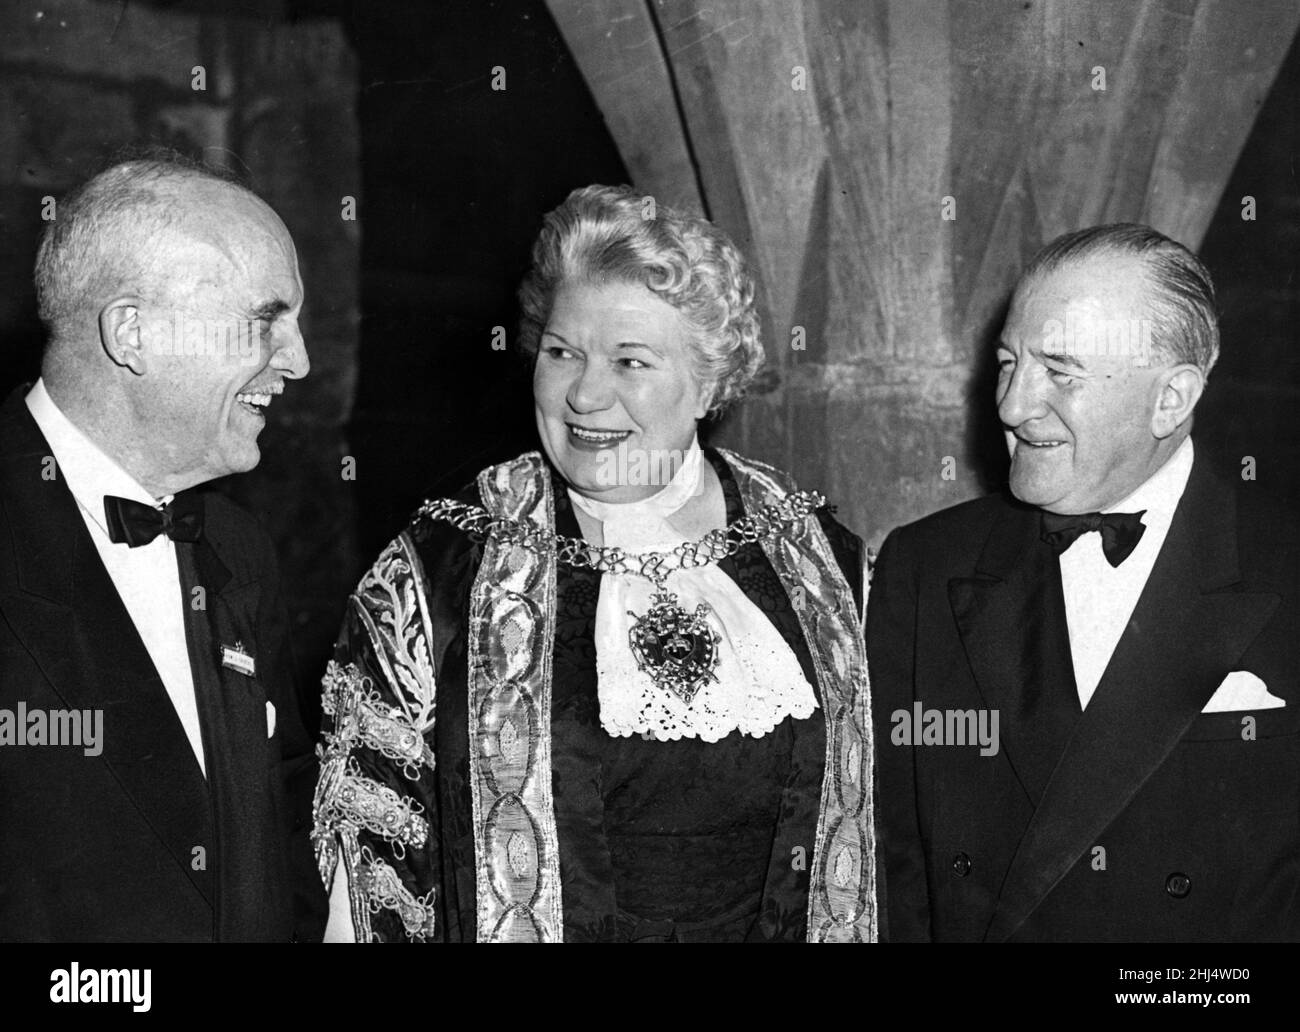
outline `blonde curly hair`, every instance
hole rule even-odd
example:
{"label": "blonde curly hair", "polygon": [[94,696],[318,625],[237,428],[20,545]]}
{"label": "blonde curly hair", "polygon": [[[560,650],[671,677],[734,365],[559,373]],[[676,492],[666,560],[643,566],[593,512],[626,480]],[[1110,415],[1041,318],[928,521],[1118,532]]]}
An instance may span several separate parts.
{"label": "blonde curly hair", "polygon": [[630,188],[594,185],[572,191],[562,204],[547,214],[532,251],[532,264],[518,291],[522,312],[518,345],[527,356],[535,357],[556,293],[565,282],[628,282],[642,284],[679,311],[689,329],[694,373],[701,383],[713,385],[709,414],[716,415],[745,395],[764,363],[753,281],[741,252],[724,232],[707,220],[665,207]]}

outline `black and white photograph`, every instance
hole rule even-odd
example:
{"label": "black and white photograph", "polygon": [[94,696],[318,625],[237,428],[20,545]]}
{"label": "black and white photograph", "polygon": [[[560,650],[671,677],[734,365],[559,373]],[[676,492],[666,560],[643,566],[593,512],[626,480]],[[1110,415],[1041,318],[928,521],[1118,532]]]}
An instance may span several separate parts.
{"label": "black and white photograph", "polygon": [[[170,943],[1053,943],[1018,959],[1028,972],[1081,963],[1056,1006],[1265,1017],[1294,983],[1260,977],[1300,935],[1300,114],[1300,1],[1280,0],[4,0],[0,19],[0,943],[39,945],[0,985],[48,1014],[167,1013],[208,983]],[[864,966],[867,989],[933,966],[1009,988],[1004,953],[981,950]],[[361,960],[357,972],[420,980],[424,963]],[[293,970],[343,973],[358,963],[292,951]],[[223,949],[213,971],[253,962]]]}

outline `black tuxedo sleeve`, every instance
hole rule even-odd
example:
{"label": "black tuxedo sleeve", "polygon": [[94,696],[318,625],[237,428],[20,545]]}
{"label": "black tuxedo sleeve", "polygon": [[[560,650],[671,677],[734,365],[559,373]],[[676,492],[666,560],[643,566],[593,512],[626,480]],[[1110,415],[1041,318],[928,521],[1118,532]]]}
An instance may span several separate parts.
{"label": "black tuxedo sleeve", "polygon": [[264,589],[258,606],[257,625],[264,636],[263,654],[270,662],[272,694],[280,740],[280,774],[288,806],[284,819],[285,848],[293,898],[293,941],[319,942],[323,935],[328,905],[317,871],[310,839],[313,795],[318,771],[314,740],[303,724],[295,676],[287,611],[284,603],[278,561],[268,539],[262,562]]}
{"label": "black tuxedo sleeve", "polygon": [[885,941],[931,941],[929,899],[924,852],[920,838],[913,748],[892,743],[892,712],[911,709],[914,699],[914,660],[916,638],[917,564],[907,547],[903,531],[893,531],[885,541],[874,568],[867,610],[867,652],[871,679],[877,767],[877,835],[878,867],[884,887],[881,938]]}

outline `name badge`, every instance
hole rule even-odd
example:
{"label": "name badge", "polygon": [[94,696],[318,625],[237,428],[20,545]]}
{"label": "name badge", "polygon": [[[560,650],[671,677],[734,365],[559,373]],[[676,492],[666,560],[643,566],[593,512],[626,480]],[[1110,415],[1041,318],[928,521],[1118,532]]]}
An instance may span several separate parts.
{"label": "name badge", "polygon": [[222,666],[233,670],[249,677],[255,676],[255,659],[244,650],[242,643],[237,641],[233,647],[222,644],[221,649],[221,660]]}

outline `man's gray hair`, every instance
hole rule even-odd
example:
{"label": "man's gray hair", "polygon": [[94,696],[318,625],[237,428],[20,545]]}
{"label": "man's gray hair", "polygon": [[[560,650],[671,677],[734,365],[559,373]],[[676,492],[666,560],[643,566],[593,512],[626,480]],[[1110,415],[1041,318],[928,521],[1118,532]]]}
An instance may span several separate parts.
{"label": "man's gray hair", "polygon": [[1220,343],[1214,286],[1208,269],[1189,249],[1148,226],[1134,223],[1117,223],[1083,229],[1056,237],[1033,256],[1021,277],[1021,283],[1069,264],[1095,257],[1130,256],[1141,260],[1149,282],[1148,301],[1152,316],[1152,342],[1158,355],[1169,362],[1195,364],[1207,377],[1219,357]]}
{"label": "man's gray hair", "polygon": [[103,170],[57,203],[54,220],[47,224],[38,252],[34,277],[39,316],[52,342],[75,332],[74,321],[89,306],[98,307],[119,294],[150,289],[151,282],[160,279],[153,243],[168,228],[176,223],[180,214],[174,197],[167,196],[166,186],[179,180],[202,179],[223,183],[250,193],[234,176],[219,168],[195,162],[172,150],[153,148]]}

